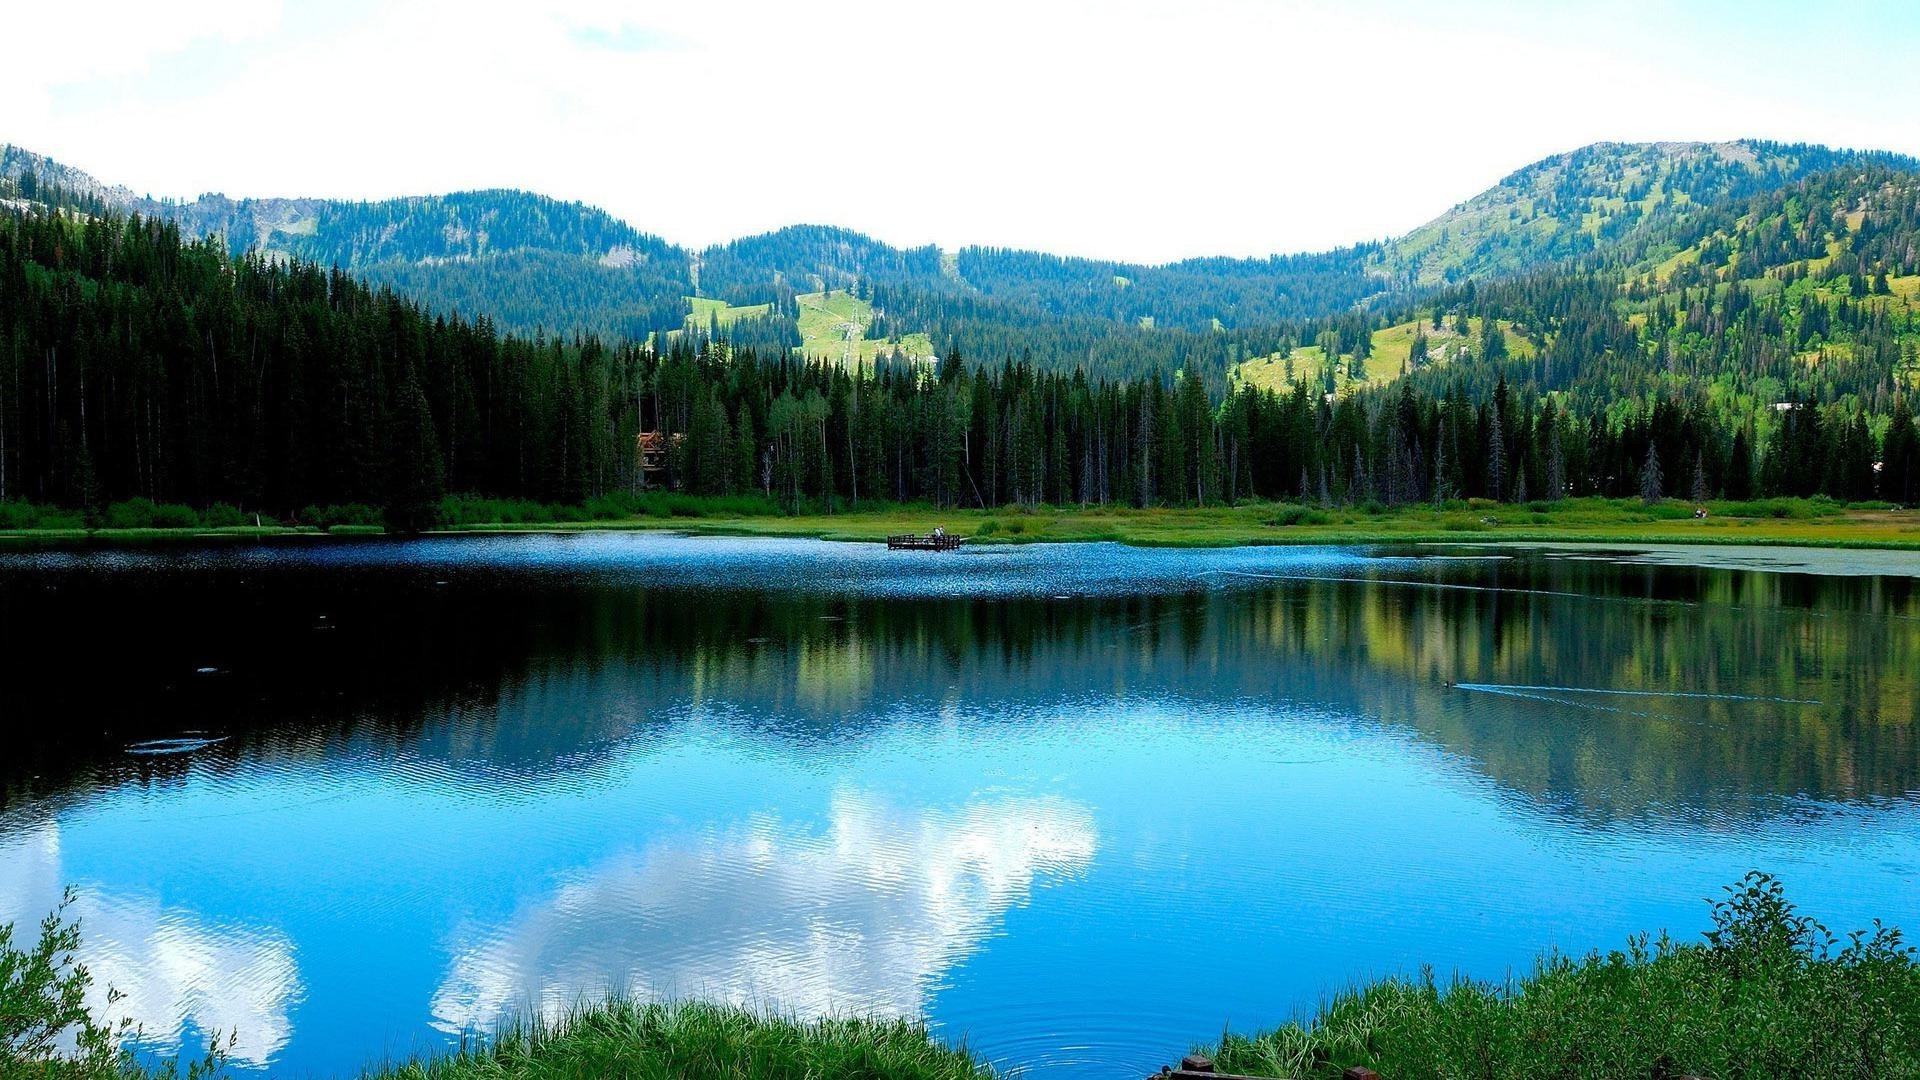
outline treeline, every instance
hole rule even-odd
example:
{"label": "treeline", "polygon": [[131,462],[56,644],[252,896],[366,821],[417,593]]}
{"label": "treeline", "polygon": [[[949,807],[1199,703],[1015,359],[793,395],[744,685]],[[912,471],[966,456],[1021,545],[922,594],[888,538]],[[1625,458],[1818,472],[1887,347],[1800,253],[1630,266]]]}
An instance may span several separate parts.
{"label": "treeline", "polygon": [[[0,498],[90,508],[135,499],[283,515],[311,505],[378,505],[400,527],[429,524],[447,491],[571,504],[653,483],[692,494],[761,493],[792,509],[854,507],[871,500],[926,500],[943,505],[1060,504],[1204,504],[1259,497],[1396,504],[1471,496],[1524,501],[1585,494],[1701,497],[1823,493],[1846,499],[1914,500],[1916,434],[1905,397],[1878,423],[1856,404],[1788,402],[1765,439],[1750,418],[1722,417],[1701,398],[1628,399],[1588,412],[1499,381],[1482,394],[1462,379],[1425,393],[1415,383],[1330,401],[1317,390],[1231,389],[1196,369],[1116,380],[1009,359],[974,364],[953,350],[938,367],[885,362],[866,372],[688,335],[666,348],[501,336],[488,322],[431,316],[410,301],[309,263],[232,257],[217,241],[184,242],[173,224],[140,219],[80,221],[16,213],[0,218]],[[644,430],[666,435],[665,469],[644,475],[635,440]]]}

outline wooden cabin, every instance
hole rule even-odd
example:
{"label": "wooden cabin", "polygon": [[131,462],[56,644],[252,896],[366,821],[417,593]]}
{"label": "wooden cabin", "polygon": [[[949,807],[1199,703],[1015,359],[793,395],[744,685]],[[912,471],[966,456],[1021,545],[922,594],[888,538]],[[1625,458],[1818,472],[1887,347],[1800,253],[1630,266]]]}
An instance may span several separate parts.
{"label": "wooden cabin", "polygon": [[636,435],[636,447],[644,482],[651,483],[654,476],[667,468],[669,450],[679,447],[686,437],[681,433],[668,434],[658,431],[642,431]]}

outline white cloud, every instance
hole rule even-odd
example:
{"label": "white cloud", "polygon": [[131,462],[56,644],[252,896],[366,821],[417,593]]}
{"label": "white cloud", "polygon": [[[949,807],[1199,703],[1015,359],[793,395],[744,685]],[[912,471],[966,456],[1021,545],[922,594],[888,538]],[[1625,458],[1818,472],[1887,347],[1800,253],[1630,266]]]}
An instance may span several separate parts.
{"label": "white cloud", "polygon": [[[977,0],[964,4],[704,0],[700,3],[401,0],[362,8],[202,1],[162,20],[88,16],[108,37],[98,48],[14,50],[25,65],[0,74],[0,135],[156,194],[228,193],[369,196],[506,184],[590,201],[674,240],[701,244],[797,221],[844,223],[901,243],[993,243],[1146,259],[1317,248],[1384,235],[1413,226],[1531,159],[1595,139],[1777,137],[1920,150],[1920,119],[1905,110],[1863,107],[1920,92],[1920,73],[1904,57],[1916,34],[1895,5],[1854,5],[1848,49],[1801,49],[1795,9],[1634,2],[1600,6],[1472,2],[1261,0]],[[73,32],[67,9],[27,8],[36,36]],[[189,48],[209,51],[212,73],[186,79],[165,60]],[[64,105],[50,90],[93,86]]]}
{"label": "white cloud", "polygon": [[[131,1018],[144,1038],[164,1047],[180,1043],[189,1024],[202,1032],[234,1036],[230,1057],[239,1063],[262,1064],[287,1044],[293,1030],[289,1012],[304,994],[291,940],[277,929],[213,923],[190,911],[144,897],[110,894],[82,883],[68,917],[80,919],[83,939],[78,955],[93,977],[86,1004],[96,1018]],[[49,819],[0,835],[0,923],[15,922],[17,935],[29,933],[56,906],[67,883],[58,825]],[[123,996],[111,1005],[107,999],[109,987]]]}
{"label": "white cloud", "polygon": [[728,830],[665,839],[590,869],[508,923],[463,941],[431,1008],[437,1025],[450,1032],[484,1030],[530,1003],[551,1015],[583,997],[618,988],[642,997],[701,997],[808,1015],[919,1015],[933,980],[978,946],[1009,907],[1022,902],[1041,881],[1079,872],[1091,862],[1097,838],[1089,812],[1060,800],[1013,799],[914,813],[844,794],[833,801],[824,834],[765,817]]}

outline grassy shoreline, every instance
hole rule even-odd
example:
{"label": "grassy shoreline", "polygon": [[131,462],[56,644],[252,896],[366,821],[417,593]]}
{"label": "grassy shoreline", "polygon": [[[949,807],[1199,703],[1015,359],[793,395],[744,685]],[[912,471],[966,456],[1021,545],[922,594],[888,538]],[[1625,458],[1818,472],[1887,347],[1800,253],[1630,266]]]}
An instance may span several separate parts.
{"label": "grassy shoreline", "polygon": [[[704,535],[801,537],[846,542],[876,542],[893,533],[927,532],[936,524],[977,544],[1111,541],[1141,547],[1518,543],[1709,544],[1920,550],[1920,511],[1839,505],[1819,499],[1707,504],[1708,516],[1696,519],[1691,504],[1672,502],[1649,508],[1635,500],[1580,499],[1551,504],[1450,503],[1443,507],[1320,508],[1290,503],[1261,503],[1193,508],[1063,508],[937,509],[919,505],[785,515],[731,500],[678,499],[649,513],[589,517],[574,508],[474,501],[453,504],[452,522],[425,535],[662,531]],[[0,546],[55,547],[386,535],[378,525],[348,524],[328,528],[300,525],[113,528],[64,527],[0,529]]]}
{"label": "grassy shoreline", "polygon": [[[1297,1080],[1333,1080],[1357,1065],[1389,1078],[1474,1077],[1487,1080],[1778,1076],[1920,1077],[1920,961],[1898,930],[1881,925],[1843,937],[1794,909],[1777,879],[1752,871],[1712,906],[1712,928],[1697,942],[1640,933],[1618,951],[1572,956],[1547,950],[1527,972],[1497,982],[1392,976],[1351,987],[1291,1023],[1253,1034],[1226,1032],[1211,1052],[1222,1071]],[[617,998],[581,1005],[556,1018],[529,1020],[441,1053],[364,1067],[360,1080],[876,1080],[990,1080],[1010,1074],[961,1045],[939,1041],[919,1020],[878,1018],[803,1019],[701,1002],[653,1003]],[[218,1035],[202,1058],[146,1063],[120,1047],[129,1023],[93,1015],[86,1006],[90,975],[72,961],[80,945],[80,924],[64,917],[73,892],[41,925],[37,941],[15,941],[13,925],[0,928],[0,1075],[57,1080],[212,1080],[233,1075]]]}

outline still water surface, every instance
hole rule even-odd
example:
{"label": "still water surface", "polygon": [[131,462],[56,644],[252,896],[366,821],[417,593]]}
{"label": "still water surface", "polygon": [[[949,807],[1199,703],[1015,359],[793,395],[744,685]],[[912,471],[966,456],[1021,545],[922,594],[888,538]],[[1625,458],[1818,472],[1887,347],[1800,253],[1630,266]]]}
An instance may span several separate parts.
{"label": "still water surface", "polygon": [[339,1075],[600,991],[712,996],[794,1011],[921,1014],[992,1059],[1049,1076],[1139,1076],[1222,1029],[1281,1022],[1350,980],[1422,966],[1497,978],[1544,947],[1609,948],[1641,928],[1697,934],[1718,886],[1764,867],[1831,926],[1920,920],[1920,569],[1851,577],[1643,564],[1590,552],[1298,549],[1157,551],[1093,545],[981,549],[943,557],[816,542],[603,534],[1,556],[0,921],[38,918],[73,884],[92,966],[161,1051],[231,1030],[240,1064],[294,1077]]}

